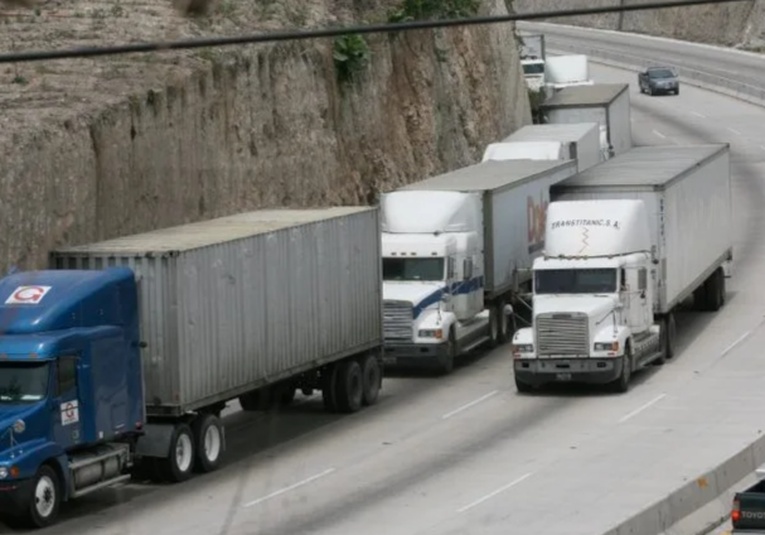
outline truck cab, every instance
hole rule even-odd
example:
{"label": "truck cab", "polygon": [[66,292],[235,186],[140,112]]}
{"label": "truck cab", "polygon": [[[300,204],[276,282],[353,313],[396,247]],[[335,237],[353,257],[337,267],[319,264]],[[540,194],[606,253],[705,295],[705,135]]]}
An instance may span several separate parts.
{"label": "truck cab", "polygon": [[546,248],[544,256],[535,259],[533,266],[533,326],[516,331],[513,341],[514,372],[517,389],[522,392],[549,382],[579,381],[612,385],[620,393],[628,389],[631,373],[653,361],[663,358],[659,327],[654,324],[655,267],[645,206],[642,200],[601,200],[597,201],[557,201],[549,204],[546,234]]}
{"label": "truck cab", "polygon": [[545,85],[545,69],[546,63],[544,59],[533,56],[528,56],[520,60],[525,81],[528,89],[534,92],[538,92],[543,90]]}
{"label": "truck cab", "polygon": [[398,364],[410,360],[421,362],[434,361],[446,371],[450,371],[458,347],[463,348],[481,340],[486,323],[484,308],[484,260],[482,250],[483,241],[480,197],[476,194],[447,191],[396,191],[383,195],[381,204],[383,216],[382,234],[384,314],[384,331],[388,361],[394,358]]}
{"label": "truck cab", "polygon": [[130,477],[126,472],[131,462],[131,441],[142,432],[144,418],[136,285],[132,271],[125,267],[102,271],[40,271],[15,274],[0,280],[0,505],[4,513],[34,527],[46,526],[55,518],[60,502]]}

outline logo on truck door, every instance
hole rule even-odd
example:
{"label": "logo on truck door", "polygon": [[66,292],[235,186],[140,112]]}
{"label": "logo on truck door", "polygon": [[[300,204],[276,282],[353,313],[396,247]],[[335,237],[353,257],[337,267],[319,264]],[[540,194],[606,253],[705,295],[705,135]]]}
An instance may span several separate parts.
{"label": "logo on truck door", "polygon": [[6,299],[5,304],[26,304],[35,305],[40,303],[41,301],[51,288],[50,286],[20,286]]}
{"label": "logo on truck door", "polygon": [[528,252],[531,254],[540,251],[544,248],[545,240],[545,231],[547,211],[549,201],[544,198],[544,192],[541,192],[538,202],[531,196],[527,196],[527,214],[528,236]]}

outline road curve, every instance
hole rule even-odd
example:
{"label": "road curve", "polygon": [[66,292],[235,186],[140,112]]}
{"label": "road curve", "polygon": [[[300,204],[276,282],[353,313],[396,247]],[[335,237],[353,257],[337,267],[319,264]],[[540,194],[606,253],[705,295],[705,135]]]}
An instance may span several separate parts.
{"label": "road curve", "polygon": [[[91,535],[166,534],[208,535],[297,534],[489,534],[590,535],[602,533],[677,488],[758,437],[765,391],[760,387],[765,369],[765,357],[759,349],[765,342],[765,288],[760,282],[765,260],[763,229],[765,142],[759,131],[765,119],[764,109],[696,88],[684,88],[681,97],[653,98],[637,94],[634,73],[593,65],[592,74],[597,81],[624,81],[632,83],[634,137],[638,144],[731,142],[733,151],[736,267],[725,308],[716,315],[689,313],[680,315],[678,354],[670,363],[638,375],[630,393],[608,396],[585,388],[522,396],[514,392],[508,348],[501,348],[443,378],[389,379],[379,405],[350,417],[323,416],[318,400],[310,399],[277,418],[257,417],[236,412],[228,416],[231,462],[220,471],[179,485],[159,487],[134,484],[88,497],[69,511],[61,524],[40,533]],[[631,52],[642,53],[638,42]]]}

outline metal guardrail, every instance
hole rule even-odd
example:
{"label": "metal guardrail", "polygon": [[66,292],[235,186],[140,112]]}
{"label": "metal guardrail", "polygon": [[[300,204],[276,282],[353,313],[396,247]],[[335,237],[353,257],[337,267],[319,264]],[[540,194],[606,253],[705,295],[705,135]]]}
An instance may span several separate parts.
{"label": "metal guardrail", "polygon": [[[765,106],[765,88],[706,72],[686,67],[676,67],[681,82],[690,85],[727,95],[760,106]],[[633,70],[641,70],[656,63],[654,60],[648,60],[641,56],[579,44],[566,44],[557,42],[547,44],[547,52],[558,53],[574,53],[585,54],[592,58],[592,61],[619,68],[625,68]]]}

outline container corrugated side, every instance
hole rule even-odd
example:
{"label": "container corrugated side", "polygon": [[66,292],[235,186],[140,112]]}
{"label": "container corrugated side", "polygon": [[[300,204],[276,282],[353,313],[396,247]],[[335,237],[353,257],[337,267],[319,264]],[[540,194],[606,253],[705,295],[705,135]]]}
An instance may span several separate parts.
{"label": "container corrugated side", "polygon": [[484,193],[484,237],[485,271],[486,275],[485,288],[486,294],[491,298],[511,290],[517,290],[516,285],[526,282],[531,276],[530,269],[535,258],[541,255],[544,248],[546,211],[550,200],[550,187],[577,173],[576,162],[569,161],[515,188],[500,190],[489,190]]}
{"label": "container corrugated side", "polygon": [[730,154],[726,150],[671,185],[665,191],[659,202],[659,220],[662,255],[661,266],[664,287],[660,297],[664,313],[673,307],[706,279],[728,256],[731,251],[734,232],[732,213],[732,195],[730,177]]}
{"label": "container corrugated side", "polygon": [[142,338],[148,343],[143,359],[148,413],[171,414],[234,398],[241,393],[352,354],[379,348],[382,343],[382,301],[379,216],[376,208],[359,212],[167,255],[148,256],[99,254],[58,256],[59,267],[102,268],[113,264],[132,267],[139,277]]}

